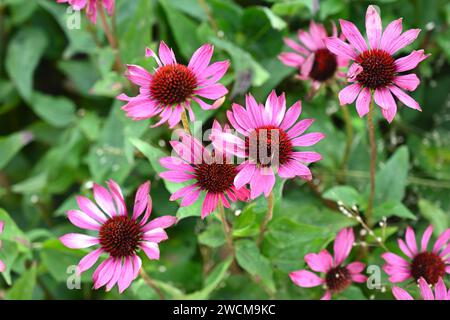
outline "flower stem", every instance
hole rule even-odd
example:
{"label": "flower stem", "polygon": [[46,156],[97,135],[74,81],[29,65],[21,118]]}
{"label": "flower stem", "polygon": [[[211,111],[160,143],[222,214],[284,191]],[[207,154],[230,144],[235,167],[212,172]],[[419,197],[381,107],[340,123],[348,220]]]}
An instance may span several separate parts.
{"label": "flower stem", "polygon": [[373,108],[374,110],[372,99],[369,106],[369,111],[367,119],[368,123],[369,136],[370,148],[370,190],[367,209],[366,216],[366,220],[369,227],[371,227],[373,223],[372,220],[373,207],[374,203],[375,191],[375,180],[376,160],[377,152],[376,148],[375,133],[373,119]]}
{"label": "flower stem", "polygon": [[265,234],[268,223],[272,220],[273,214],[274,202],[273,195],[273,191],[272,191],[267,198],[268,209],[267,212],[266,216],[260,228],[260,232],[259,237],[257,243],[260,246],[264,238],[264,234]]}
{"label": "flower stem", "polygon": [[[346,170],[349,159],[354,136],[352,124],[350,114],[347,106],[341,106],[341,109],[343,114],[343,118],[345,123],[346,137],[346,144],[345,148],[344,153],[340,167],[341,170]],[[343,177],[339,176],[341,181],[342,178],[343,180]]]}
{"label": "flower stem", "polygon": [[225,234],[227,245],[229,253],[231,253],[234,257],[234,248],[231,231],[231,228],[227,221],[225,214],[225,210],[221,199],[219,199],[218,206],[219,215],[222,222],[223,229]]}
{"label": "flower stem", "polygon": [[190,127],[189,126],[189,121],[186,112],[186,111],[183,107],[183,110],[181,114],[181,118],[183,127],[187,134],[191,135]]}
{"label": "flower stem", "polygon": [[120,53],[118,49],[118,42],[115,35],[113,31],[110,27],[107,21],[106,16],[102,2],[103,1],[97,1],[97,8],[100,13],[101,20],[102,26],[109,44],[111,47],[115,52],[115,65],[116,71],[121,72],[123,71],[123,63],[121,62]]}
{"label": "flower stem", "polygon": [[165,300],[164,294],[162,292],[156,285],[153,281],[148,275],[142,267],[139,272],[141,276],[147,285],[155,291],[161,300]]}

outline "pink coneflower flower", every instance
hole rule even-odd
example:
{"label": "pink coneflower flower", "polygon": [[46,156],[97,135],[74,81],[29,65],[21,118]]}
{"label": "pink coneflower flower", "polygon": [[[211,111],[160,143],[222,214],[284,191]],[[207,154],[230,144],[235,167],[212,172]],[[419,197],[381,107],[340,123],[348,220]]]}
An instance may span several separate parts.
{"label": "pink coneflower flower", "polygon": [[301,287],[315,287],[320,285],[324,286],[326,291],[321,300],[330,300],[332,295],[343,291],[349,287],[353,282],[362,283],[368,279],[362,273],[365,268],[365,264],[361,262],[353,262],[347,265],[343,265],[350,253],[354,242],[354,234],[352,228],[343,229],[338,233],[334,242],[334,259],[326,249],[321,251],[319,254],[309,253],[304,257],[305,261],[312,270],[323,274],[321,277],[314,273],[306,270],[295,271],[290,273],[291,280],[297,285]]}
{"label": "pink coneflower flower", "polygon": [[[310,24],[309,32],[302,30],[298,30],[298,37],[300,44],[288,38],[284,38],[284,43],[296,52],[284,52],[279,55],[279,58],[285,65],[297,68],[300,74],[298,78],[302,80],[311,80],[315,89],[319,88],[321,84],[336,76],[345,77],[345,73],[338,71],[338,68],[347,66],[348,62],[347,58],[343,56],[337,56],[328,50],[324,42],[328,37],[327,32],[324,26],[311,21]],[[337,29],[333,23],[333,36],[337,38]]]}
{"label": "pink coneflower flower", "polygon": [[75,249],[90,247],[96,245],[101,246],[87,255],[81,260],[78,266],[78,273],[80,274],[92,267],[103,252],[109,257],[101,263],[93,274],[94,288],[97,289],[106,285],[106,291],[111,290],[116,283],[121,294],[139,274],[142,262],[138,255],[138,251],[142,249],[150,260],[158,260],[160,255],[158,243],[168,239],[165,229],[176,223],[176,218],[172,216],[162,216],[148,222],[152,208],[152,201],[149,194],[150,182],[143,183],[137,190],[132,217],[128,215],[125,201],[120,188],[115,181],[109,180],[108,185],[109,191],[100,185],[94,184],[94,198],[97,205],[87,198],[82,196],[76,197],[80,210],[68,210],[68,218],[76,226],[88,230],[94,231],[98,234],[93,236],[76,233],[70,233],[59,238],[65,246]]}
{"label": "pink coneflower flower", "polygon": [[251,196],[252,200],[264,192],[266,197],[270,194],[275,183],[275,171],[282,178],[293,178],[297,176],[306,180],[312,179],[312,174],[306,164],[318,161],[322,158],[317,152],[295,151],[295,147],[307,147],[315,144],[324,138],[324,133],[313,133],[303,134],[313,122],[313,118],[296,122],[301,112],[301,101],[297,102],[286,111],[286,103],[284,93],[278,97],[273,90],[267,99],[265,106],[257,103],[251,94],[246,96],[246,108],[234,103],[231,111],[226,112],[231,125],[245,138],[243,139],[230,133],[215,132],[210,136],[215,148],[223,150],[227,153],[245,159],[239,167],[239,172],[234,180],[235,187],[240,188],[250,182]]}
{"label": "pink coneflower flower", "polygon": [[[247,201],[249,197],[249,191],[244,187],[236,188],[233,184],[234,179],[238,173],[237,166],[226,159],[225,155],[220,151],[216,149],[209,151],[196,139],[187,134],[183,133],[180,136],[181,141],[171,141],[171,144],[178,157],[165,157],[160,159],[161,165],[170,170],[165,172],[159,173],[161,177],[169,181],[179,183],[189,182],[190,184],[173,193],[169,200],[173,201],[182,198],[181,206],[189,206],[197,200],[202,192],[206,193],[201,212],[201,217],[204,218],[214,211],[217,207],[220,200],[226,209],[230,207],[230,201],[235,202],[239,200],[243,201]],[[222,129],[216,121],[213,128],[218,131],[222,131]]]}
{"label": "pink coneflower flower", "polygon": [[[0,272],[4,272],[6,269],[5,263],[1,260],[0,261]],[[4,227],[4,222],[2,221],[0,221],[0,234],[2,234]],[[0,239],[0,249],[2,245],[2,242]]]}
{"label": "pink coneflower flower", "polygon": [[[418,281],[421,296],[423,300],[450,300],[450,290],[448,291],[442,278],[440,278],[435,286],[434,290],[434,294],[430,286],[422,276]],[[396,300],[414,300],[414,298],[405,290],[399,287],[393,287],[392,292]]]}
{"label": "pink coneflower flower", "polygon": [[382,24],[380,16],[373,6],[369,6],[366,15],[366,30],[369,46],[355,25],[348,21],[340,20],[341,28],[343,33],[350,44],[344,42],[336,37],[332,37],[326,40],[326,45],[331,52],[355,61],[348,70],[348,81],[353,83],[339,92],[340,105],[351,104],[356,100],[356,109],[361,118],[368,113],[373,91],[374,93],[374,101],[381,109],[383,115],[390,123],[394,118],[397,111],[397,106],[393,96],[397,97],[402,103],[411,108],[421,111],[419,104],[402,90],[414,91],[421,82],[415,74],[401,74],[407,71],[414,69],[419,63],[428,57],[423,50],[414,51],[407,56],[397,59],[393,56],[397,51],[412,43],[418,36],[420,29],[412,29],[402,33],[402,18],[391,22],[382,33]]}
{"label": "pink coneflower flower", "polygon": [[57,0],[58,3],[68,3],[76,10],[81,10],[86,8],[86,14],[92,23],[96,24],[97,16],[97,10],[102,10],[102,8],[96,7],[103,5],[109,15],[113,15],[115,6],[115,0],[61,0]]}
{"label": "pink coneflower flower", "polygon": [[[186,108],[192,121],[196,120],[191,108],[191,102],[196,101],[202,109],[207,110],[216,108],[220,105],[219,101],[228,91],[223,85],[217,82],[223,77],[229,66],[229,61],[216,62],[209,65],[214,49],[212,45],[206,44],[199,48],[193,55],[188,65],[177,63],[174,53],[162,40],[159,49],[159,56],[147,47],[146,56],[155,58],[158,66],[153,74],[138,65],[128,65],[127,77],[133,83],[140,86],[140,94],[135,97],[129,97],[124,94],[119,95],[118,99],[129,102],[121,108],[126,111],[127,116],[134,120],[140,120],[150,118],[159,115],[161,120],[153,126],[158,126],[167,121],[171,129],[180,122],[182,111]],[[206,103],[203,98],[213,100],[212,104]]]}
{"label": "pink coneflower flower", "polygon": [[411,278],[417,281],[422,277],[430,284],[435,285],[440,277],[444,277],[446,273],[450,273],[450,244],[448,244],[450,237],[450,229],[448,229],[439,236],[432,250],[427,250],[428,243],[433,231],[433,227],[431,224],[425,231],[422,237],[420,250],[418,249],[414,230],[410,227],[407,228],[405,237],[406,243],[401,239],[397,239],[400,250],[410,259],[405,259],[391,252],[385,253],[382,256],[386,263],[382,269],[390,276],[389,280],[394,283],[401,282]]}

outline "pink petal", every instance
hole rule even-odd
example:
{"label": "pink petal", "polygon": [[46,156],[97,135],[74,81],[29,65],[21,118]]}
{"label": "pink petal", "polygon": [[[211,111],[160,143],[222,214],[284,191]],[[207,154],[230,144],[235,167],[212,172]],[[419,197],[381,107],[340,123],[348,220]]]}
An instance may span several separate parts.
{"label": "pink petal", "polygon": [[207,192],[205,199],[202,206],[201,214],[201,218],[203,219],[210,214],[217,208],[218,202],[218,194]]}
{"label": "pink petal", "polygon": [[298,270],[300,271],[295,271],[290,273],[289,275],[292,281],[297,285],[301,287],[306,287],[306,288],[319,286],[320,285],[324,283],[324,282],[325,281],[315,274],[309,271],[305,270]]}
{"label": "pink petal", "polygon": [[167,216],[162,216],[154,219],[142,228],[142,231],[145,232],[156,228],[160,228],[165,229],[170,227],[177,223],[177,219],[175,216],[165,215]]}
{"label": "pink petal", "polygon": [[367,281],[367,276],[365,276],[361,274],[352,274],[351,277],[352,281],[358,283],[363,283]]}
{"label": "pink petal", "polygon": [[161,228],[156,228],[148,231],[143,234],[143,240],[156,243],[159,243],[168,239],[168,236],[166,232]]}
{"label": "pink petal", "polygon": [[5,272],[6,268],[6,266],[4,262],[0,259],[0,272]]}
{"label": "pink petal", "polygon": [[398,244],[400,248],[405,255],[411,259],[413,259],[414,255],[413,255],[408,247],[402,239],[398,239]]}
{"label": "pink petal", "polygon": [[404,259],[401,257],[393,253],[389,252],[382,254],[382,258],[388,263],[395,266],[405,267],[409,267],[409,262]]}
{"label": "pink petal", "polygon": [[152,242],[142,241],[141,243],[141,247],[147,256],[150,260],[159,260],[160,256],[160,252],[159,249],[158,244]]}
{"label": "pink petal", "polygon": [[195,189],[190,193],[185,196],[184,197],[180,204],[181,207],[189,206],[198,200],[201,190],[199,189]]}
{"label": "pink petal", "polygon": [[352,23],[348,21],[340,19],[339,19],[342,31],[348,41],[361,53],[367,50],[368,50],[367,45],[363,37],[356,26]]}
{"label": "pink petal", "polygon": [[365,268],[365,264],[361,262],[352,262],[346,266],[347,270],[352,274],[357,274],[363,272]]}
{"label": "pink petal", "polygon": [[226,61],[222,61],[216,62],[207,67],[199,76],[203,79],[199,81],[199,86],[210,85],[215,83],[221,79],[224,76],[230,65],[230,63],[227,59]]}
{"label": "pink petal", "polygon": [[102,248],[99,248],[84,256],[80,261],[78,265],[77,272],[79,274],[89,269],[95,264],[102,253],[104,252]]}
{"label": "pink petal", "polygon": [[303,152],[293,152],[292,157],[298,161],[305,163],[311,163],[316,162],[322,160],[322,156],[318,153],[316,152],[312,152],[307,151]]}
{"label": "pink petal", "polygon": [[297,68],[301,66],[305,60],[305,58],[301,56],[296,53],[290,52],[284,52],[280,54],[279,53],[278,57],[282,63],[288,66],[294,67]]}
{"label": "pink petal", "polygon": [[205,44],[195,51],[189,62],[188,67],[190,69],[196,74],[199,75],[206,69],[209,64],[214,50],[213,46],[209,44]]}
{"label": "pink petal", "polygon": [[234,179],[234,184],[237,189],[241,188],[245,185],[249,183],[255,171],[256,167],[256,165],[252,164],[244,164],[238,167],[238,173]]}
{"label": "pink petal", "polygon": [[146,208],[148,204],[148,201],[150,189],[150,182],[148,181],[139,186],[139,187],[136,193],[133,212],[132,219],[135,220],[143,213]]}
{"label": "pink petal", "polygon": [[427,251],[427,248],[429,240],[433,232],[433,226],[431,225],[429,225],[425,231],[422,237],[421,244],[421,251],[423,252]]}
{"label": "pink petal", "polygon": [[393,287],[392,290],[392,292],[396,300],[414,300],[412,296],[407,292],[403,289],[399,287]]}
{"label": "pink petal", "polygon": [[130,286],[131,283],[134,278],[133,264],[131,258],[127,257],[125,260],[118,282],[119,293],[121,293]]}
{"label": "pink petal", "polygon": [[345,229],[345,228],[338,233],[334,242],[334,260],[335,266],[342,264],[349,254],[353,246],[354,240],[354,236],[352,228]]}
{"label": "pink petal", "polygon": [[447,290],[444,282],[442,277],[440,277],[436,285],[435,286],[435,300],[449,300],[447,297]]}
{"label": "pink petal", "polygon": [[107,283],[106,286],[106,290],[107,292],[111,290],[120,278],[122,269],[122,263],[121,259],[116,259],[115,263],[114,264],[114,269],[113,274],[111,278]]}
{"label": "pink petal", "polygon": [[301,75],[305,77],[308,77],[312,69],[314,63],[315,57],[314,53],[313,53],[309,55],[305,61],[301,66],[300,71]]}
{"label": "pink petal", "polygon": [[307,55],[309,55],[310,51],[306,49],[298,43],[288,38],[284,38],[283,40],[285,44],[294,50],[306,56]]}
{"label": "pink petal", "polygon": [[59,238],[62,243],[67,247],[72,249],[76,249],[85,248],[98,244],[99,244],[99,239],[95,237],[77,233],[69,233]]}
{"label": "pink petal", "polygon": [[406,243],[408,247],[413,255],[417,255],[418,253],[417,244],[414,230],[409,226],[408,225],[405,236]]}
{"label": "pink petal", "polygon": [[406,74],[408,75],[403,75],[395,76],[393,81],[396,85],[405,90],[412,91],[414,91],[420,83],[420,81],[417,76],[416,74]]}
{"label": "pink petal", "polygon": [[186,181],[194,179],[195,177],[194,175],[181,172],[173,171],[167,171],[159,174],[160,177],[171,182],[186,182]]}
{"label": "pink petal", "polygon": [[308,265],[313,271],[325,273],[331,269],[333,260],[331,255],[325,250],[324,250],[319,253],[320,254],[310,253],[304,256],[305,261]]}
{"label": "pink petal", "polygon": [[411,70],[415,68],[420,62],[426,59],[429,55],[430,54],[424,54],[424,50],[417,50],[419,51],[414,50],[407,56],[395,60],[396,71],[398,72],[402,72]]}
{"label": "pink petal", "polygon": [[305,147],[314,145],[323,139],[326,136],[322,133],[316,132],[312,133],[309,133],[294,139],[291,142],[293,146],[300,146]]}
{"label": "pink petal", "polygon": [[327,290],[326,290],[325,294],[322,296],[320,300],[326,300],[324,301],[331,300],[331,291]]}
{"label": "pink petal", "polygon": [[367,10],[366,13],[366,32],[371,49],[373,49],[378,48],[380,43],[382,32],[382,24],[380,16],[374,6],[370,5]]}
{"label": "pink petal", "polygon": [[416,101],[403,91],[397,87],[393,85],[390,85],[389,88],[392,93],[404,104],[408,107],[420,111],[422,111],[419,104]]}
{"label": "pink petal", "polygon": [[339,100],[341,105],[344,105],[353,103],[357,97],[360,92],[362,87],[360,83],[356,83],[348,86],[347,86],[339,92]]}
{"label": "pink petal", "polygon": [[106,218],[102,211],[90,200],[88,198],[81,196],[77,196],[76,199],[78,205],[81,210],[82,211],[88,215],[93,219],[101,223],[106,222]]}
{"label": "pink petal", "polygon": [[69,210],[67,214],[68,215],[68,219],[77,227],[89,230],[99,230],[100,228],[100,224],[96,221],[83,212],[78,210]]}
{"label": "pink petal", "polygon": [[418,281],[421,294],[424,300],[434,300],[434,296],[432,291],[425,279],[421,277]]}
{"label": "pink petal", "polygon": [[389,49],[389,53],[392,55],[396,53],[399,50],[407,46],[413,42],[418,36],[421,30],[419,29],[410,29],[402,34],[396,39],[394,40]]}
{"label": "pink petal", "polygon": [[166,45],[164,41],[162,41],[160,42],[159,51],[159,56],[163,64],[166,65],[175,64],[176,62],[175,56],[172,50]]}
{"label": "pink petal", "polygon": [[104,187],[97,184],[94,184],[93,190],[96,203],[98,204],[101,209],[111,217],[113,217],[117,215],[113,200],[111,195],[108,190]]}
{"label": "pink petal", "polygon": [[314,40],[309,33],[303,30],[299,30],[298,33],[298,37],[299,39],[309,50],[314,51],[318,49]]}
{"label": "pink petal", "polygon": [[299,136],[305,132],[312,124],[314,121],[314,119],[305,119],[300,121],[291,128],[287,133],[288,137],[291,139],[293,139]]}
{"label": "pink petal", "polygon": [[127,210],[123,195],[119,185],[114,181],[111,178],[107,183],[113,198],[118,210],[118,214],[121,215],[127,215]]}
{"label": "pink petal", "polygon": [[102,267],[98,274],[94,284],[94,288],[97,289],[103,286],[109,282],[114,275],[116,268],[117,264],[117,260],[112,257],[106,260],[105,259],[105,263],[100,265],[98,269]]}
{"label": "pink petal", "polygon": [[400,35],[402,31],[402,18],[401,18],[391,22],[386,28],[384,31],[381,39],[380,48],[391,54],[392,54],[392,50],[391,48],[395,41]]}
{"label": "pink petal", "polygon": [[450,229],[448,229],[442,233],[438,238],[433,248],[433,252],[436,253],[437,253],[446,245],[450,238]]}
{"label": "pink petal", "polygon": [[366,87],[361,90],[361,91],[357,99],[356,104],[356,108],[359,116],[362,117],[368,113],[369,111],[371,100],[372,99],[370,89]]}
{"label": "pink petal", "polygon": [[280,125],[280,128],[286,131],[295,123],[301,113],[302,107],[301,101],[299,101],[294,104],[288,109],[282,122]]}
{"label": "pink petal", "polygon": [[329,50],[333,53],[338,56],[344,56],[349,59],[354,60],[356,60],[357,56],[351,46],[340,39],[336,37],[330,37],[325,40],[326,45],[328,49]]}
{"label": "pink petal", "polygon": [[200,95],[200,96],[205,98],[214,100],[218,99],[222,97],[228,93],[228,91],[225,86],[219,83],[216,83],[200,89],[195,90],[194,93]]}
{"label": "pink petal", "polygon": [[137,65],[127,65],[127,70],[126,74],[125,74],[128,79],[135,84],[140,86],[149,87],[152,79],[152,75],[145,69],[144,68]]}

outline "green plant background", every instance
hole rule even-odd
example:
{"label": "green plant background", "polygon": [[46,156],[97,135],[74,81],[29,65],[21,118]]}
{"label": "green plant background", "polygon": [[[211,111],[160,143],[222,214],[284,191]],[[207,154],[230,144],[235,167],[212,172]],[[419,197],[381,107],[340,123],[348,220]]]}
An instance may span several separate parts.
{"label": "green plant background", "polygon": [[[169,152],[167,142],[171,133],[166,126],[150,129],[151,120],[134,122],[125,117],[115,96],[131,86],[125,78],[114,70],[114,51],[107,43],[100,25],[92,26],[83,15],[81,30],[68,30],[65,24],[67,5],[51,0],[0,0],[0,209],[0,220],[7,221],[0,256],[9,268],[0,277],[0,299],[157,299],[157,294],[138,278],[122,296],[114,289],[108,293],[92,290],[92,269],[82,276],[81,290],[67,290],[67,267],[76,264],[87,251],[66,249],[56,238],[74,229],[65,216],[65,210],[76,208],[74,197],[80,193],[91,197],[92,182],[102,183],[109,178],[115,179],[124,189],[130,203],[137,186],[146,180],[152,181],[153,215],[177,214],[181,221],[168,231],[170,239],[161,244],[161,261],[144,260],[144,267],[168,298],[217,299],[319,299],[322,293],[321,288],[301,289],[291,283],[287,273],[304,267],[303,254],[318,251],[328,246],[341,227],[356,225],[354,221],[325,205],[324,198],[365,207],[367,197],[369,160],[365,119],[359,119],[353,106],[349,107],[355,134],[348,170],[340,170],[345,142],[345,132],[336,94],[338,87],[321,90],[313,100],[303,102],[303,117],[315,117],[314,131],[323,131],[328,137],[315,147],[325,159],[311,167],[317,180],[319,195],[301,180],[289,180],[284,184],[277,182],[275,213],[260,251],[254,242],[267,207],[263,198],[245,206],[240,204],[228,213],[233,225],[238,268],[233,268],[221,249],[225,239],[218,219],[213,215],[204,221],[200,219],[199,204],[179,210],[177,202],[169,202],[171,186],[158,178],[158,157]],[[223,81],[232,93],[219,110],[204,112],[196,106],[194,110],[208,128],[215,117],[223,123],[231,101],[243,103],[243,94],[249,90],[261,102],[272,89],[286,92],[289,105],[305,97],[309,89],[308,84],[294,79],[295,70],[281,64],[276,56],[285,49],[282,39],[287,36],[294,38],[298,28],[307,28],[310,19],[322,22],[330,29],[332,20],[348,19],[363,29],[365,10],[370,3],[380,6],[384,23],[403,16],[404,29],[421,27],[421,35],[407,50],[424,48],[431,55],[416,71],[423,82],[412,95],[423,107],[422,113],[401,106],[395,121],[390,125],[377,113],[378,166],[375,217],[387,217],[386,246],[397,252],[396,240],[410,224],[420,234],[430,222],[440,232],[449,226],[450,198],[450,72],[450,2],[442,0],[406,0],[362,1],[322,0],[316,13],[311,0],[250,1],[208,0],[209,18],[198,0],[117,0],[115,21],[123,62],[153,68],[153,61],[144,58],[144,47],[156,48],[160,40],[166,41],[175,51],[179,61],[187,62],[192,53],[204,42],[215,44],[214,60],[231,59],[231,68]],[[336,299],[391,299],[390,287],[383,273],[382,281],[387,290],[369,290],[364,286],[351,286]],[[381,251],[369,237],[370,253],[367,263],[381,265]],[[415,285],[407,285],[408,290],[416,291]],[[240,216],[232,214],[239,209]]]}

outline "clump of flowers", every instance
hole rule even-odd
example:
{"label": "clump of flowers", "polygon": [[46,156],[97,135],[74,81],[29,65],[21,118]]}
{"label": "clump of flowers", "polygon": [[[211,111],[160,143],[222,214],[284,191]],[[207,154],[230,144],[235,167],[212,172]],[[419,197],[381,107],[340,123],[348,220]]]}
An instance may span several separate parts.
{"label": "clump of flowers", "polygon": [[[207,110],[216,108],[221,104],[217,102],[229,92],[222,84],[218,83],[229,67],[229,61],[221,61],[210,64],[214,49],[212,45],[206,44],[201,47],[194,53],[187,66],[177,62],[174,53],[162,40],[159,47],[159,56],[149,48],[146,49],[146,56],[155,58],[158,66],[153,73],[137,65],[128,65],[126,75],[129,80],[140,87],[139,94],[135,97],[129,97],[124,94],[119,95],[117,99],[128,102],[122,108],[130,119],[137,120],[147,119],[159,115],[160,119],[153,127],[157,127],[167,121],[171,129],[180,122],[183,112],[187,108],[191,121],[196,120],[191,108],[192,101],[198,103],[202,109]],[[202,99],[210,99],[213,103],[207,103]]]}
{"label": "clump of flowers", "polygon": [[[233,182],[239,172],[239,168],[228,159],[226,157],[224,153],[216,148],[212,151],[208,150],[196,139],[185,133],[180,133],[180,141],[171,141],[170,143],[177,155],[176,157],[165,157],[160,159],[161,165],[170,171],[160,173],[161,177],[169,181],[177,183],[183,183],[188,182],[189,184],[172,194],[170,198],[173,201],[182,198],[180,206],[188,206],[197,201],[201,193],[205,194],[200,217],[204,218],[214,211],[217,207],[220,201],[226,208],[230,208],[230,202],[243,201],[247,201],[250,195],[249,191],[245,186],[235,187]],[[214,130],[222,132],[222,129],[218,122],[214,122]],[[224,128],[226,132],[230,128]]]}
{"label": "clump of flowers", "polygon": [[104,10],[100,6],[104,7],[109,15],[113,15],[115,6],[115,0],[99,0],[101,1],[95,0],[57,0],[57,3],[69,3],[75,10],[79,10],[86,9],[86,16],[90,19],[92,23],[96,24],[97,18],[97,14],[98,10]]}
{"label": "clump of flowers", "polygon": [[355,240],[352,228],[344,229],[343,228],[337,235],[334,242],[334,257],[326,250],[322,250],[319,254],[311,253],[307,254],[304,258],[309,267],[314,271],[322,274],[322,277],[308,270],[302,270],[291,272],[290,275],[291,280],[298,286],[307,288],[319,286],[324,286],[326,291],[321,300],[330,300],[333,294],[340,293],[349,287],[353,282],[362,283],[368,279],[362,273],[365,268],[365,264],[361,262],[353,262],[347,265],[344,264],[350,253]]}
{"label": "clump of flowers", "polygon": [[[4,272],[6,269],[5,263],[0,259],[0,272]],[[4,222],[2,221],[0,221],[0,234],[2,234],[4,227]],[[0,249],[2,245],[2,242],[0,239]]]}
{"label": "clump of flowers", "polygon": [[[430,286],[422,276],[418,281],[421,296],[423,300],[450,300],[450,289],[448,292],[443,280],[444,279],[440,277],[434,289],[434,293]],[[396,300],[414,300],[414,298],[405,290],[399,287],[393,287],[392,292]]]}
{"label": "clump of flowers", "polygon": [[[323,25],[310,21],[309,32],[304,30],[298,30],[298,37],[299,43],[288,38],[284,39],[285,44],[296,52],[284,52],[279,55],[279,59],[286,65],[292,67],[297,68],[299,72],[298,78],[302,80],[311,80],[314,88],[318,89],[322,84],[336,76],[343,77],[346,75],[338,68],[346,67],[348,63],[348,59],[340,54],[339,57],[326,48],[325,42],[328,37],[327,31]],[[338,36],[336,27],[333,23],[333,36],[336,37]]]}
{"label": "clump of flowers", "polygon": [[315,152],[307,151],[296,151],[296,147],[306,147],[314,145],[324,138],[324,134],[318,132],[303,134],[313,124],[313,119],[306,119],[296,122],[301,113],[301,101],[297,102],[287,110],[284,92],[279,97],[274,90],[266,100],[265,106],[257,102],[251,94],[246,95],[246,108],[234,103],[231,111],[227,111],[227,117],[231,124],[238,133],[243,135],[243,139],[228,132],[217,131],[212,133],[211,138],[215,147],[232,156],[236,156],[244,160],[239,166],[238,173],[234,179],[235,188],[240,188],[249,183],[251,191],[251,198],[253,199],[264,193],[266,197],[270,194],[275,184],[275,172],[282,178],[293,178],[297,176],[306,180],[312,179],[312,174],[306,164],[321,160],[321,155]]}
{"label": "clump of flowers", "polygon": [[340,105],[351,104],[356,100],[356,109],[361,118],[368,113],[373,94],[374,101],[380,108],[385,119],[391,123],[397,112],[397,105],[394,96],[408,107],[421,111],[420,105],[403,90],[414,91],[421,82],[415,74],[402,74],[413,69],[422,61],[428,57],[423,50],[415,50],[405,57],[395,59],[394,55],[401,49],[412,43],[418,36],[420,29],[413,29],[402,32],[402,19],[393,20],[382,33],[381,17],[373,6],[369,6],[366,13],[366,32],[368,40],[368,45],[357,27],[350,21],[340,20],[341,29],[349,44],[336,37],[332,37],[326,40],[327,48],[336,55],[348,58],[353,61],[347,74],[348,80],[352,84],[346,87],[339,93]]}
{"label": "clump of flowers", "polygon": [[440,278],[444,277],[446,273],[450,273],[450,245],[448,244],[450,237],[450,228],[443,232],[437,239],[431,251],[427,247],[430,238],[433,232],[433,227],[431,224],[425,231],[422,237],[420,250],[417,246],[416,238],[414,230],[410,227],[406,228],[405,241],[398,239],[398,245],[401,250],[408,259],[402,257],[391,252],[385,253],[382,256],[386,263],[383,268],[385,272],[389,275],[389,280],[394,283],[401,282],[409,279],[413,279],[417,281],[423,277],[428,284],[435,285]]}
{"label": "clump of flowers", "polygon": [[76,233],[70,233],[61,237],[60,241],[66,246],[73,249],[85,248],[98,245],[99,247],[84,257],[79,263],[77,272],[80,274],[89,269],[96,263],[102,253],[109,256],[99,265],[93,274],[94,288],[97,289],[105,285],[108,292],[117,284],[120,294],[124,291],[138,275],[142,265],[142,261],[138,255],[138,250],[143,250],[149,259],[158,260],[160,256],[158,243],[168,239],[165,229],[176,223],[176,218],[172,216],[162,216],[149,221],[152,208],[152,201],[149,194],[150,188],[150,182],[146,182],[139,187],[136,194],[133,211],[131,218],[127,211],[122,191],[115,181],[111,180],[107,183],[109,190],[99,185],[94,184],[94,197],[96,204],[87,198],[82,196],[76,197],[80,210],[71,210],[67,212],[69,220],[76,226],[83,229],[95,231],[98,235],[92,236]]}

